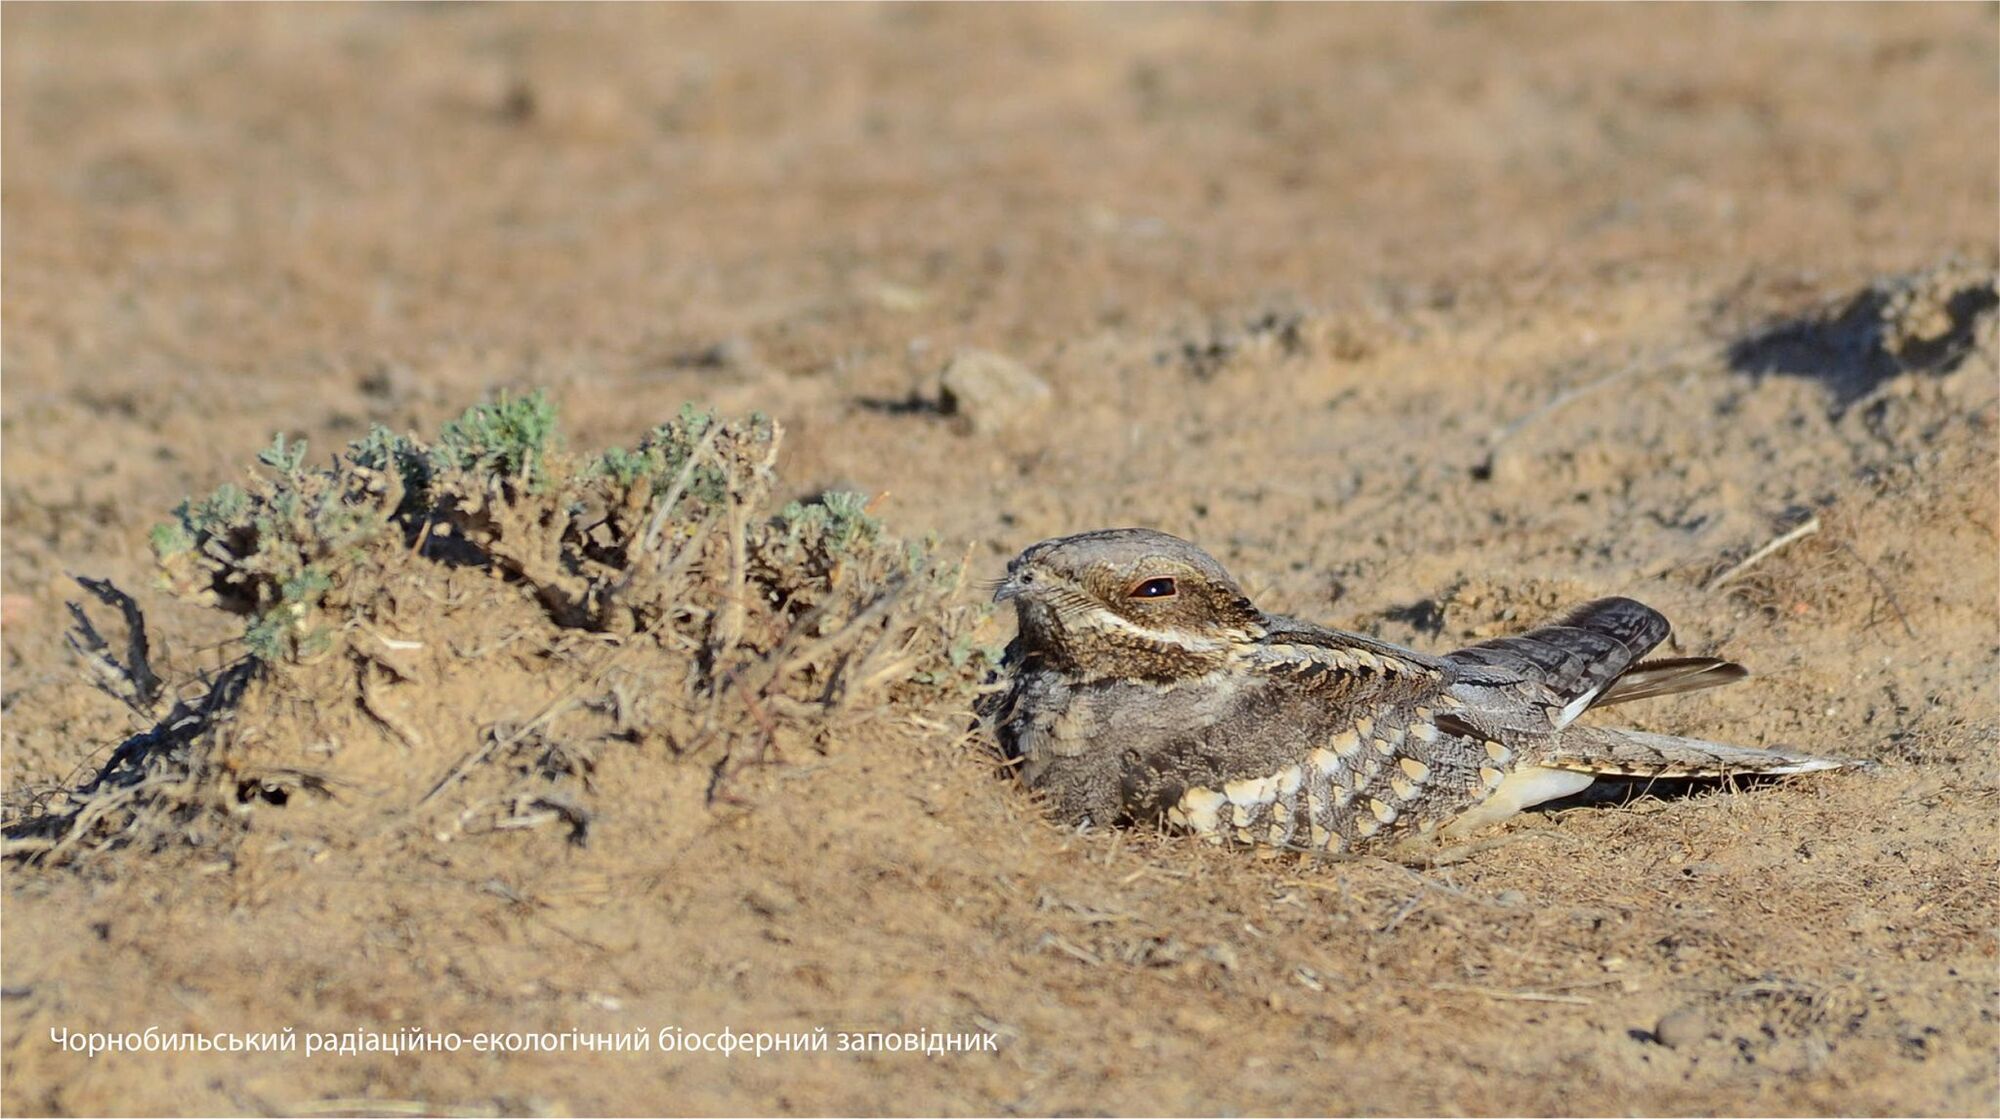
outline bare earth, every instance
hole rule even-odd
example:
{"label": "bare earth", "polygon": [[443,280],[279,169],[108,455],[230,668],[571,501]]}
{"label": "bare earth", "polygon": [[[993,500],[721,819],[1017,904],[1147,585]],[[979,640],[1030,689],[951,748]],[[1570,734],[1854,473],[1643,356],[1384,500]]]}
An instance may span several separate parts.
{"label": "bare earth", "polygon": [[[1148,524],[1203,542],[1271,608],[1434,650],[1535,622],[1594,595],[1633,594],[1675,619],[1679,651],[1735,656],[1758,674],[1739,687],[1628,710],[1646,728],[1875,759],[1881,770],[1531,815],[1449,866],[1269,858],[1148,833],[1068,834],[1046,821],[951,710],[789,754],[721,801],[704,796],[704,773],[640,744],[600,760],[597,825],[583,847],[545,829],[302,848],[284,808],[262,807],[240,849],[124,849],[76,866],[4,865],[4,1112],[588,1112],[1989,1113],[2000,1111],[2000,714],[2000,483],[1994,275],[2000,260],[2000,66],[1994,5],[1607,7],[8,7],[4,10],[4,780],[8,817],[95,770],[139,721],[88,683],[62,638],[75,572],[133,589],[184,672],[221,664],[241,625],[155,591],[146,534],[182,498],[236,478],[278,431],[335,449],[377,422],[425,432],[492,392],[547,386],[577,447],[628,444],[690,400],[781,421],[783,494],[859,488],[899,533],[935,532],[983,578],[1035,539],[1108,524]],[[995,1053],[822,1052],[78,1053],[50,1035],[152,1028],[168,1031],[842,1031],[994,1034]],[[961,347],[1006,353],[1049,382],[1054,407],[997,428],[938,413],[932,380]],[[533,709],[534,658],[505,654],[518,696],[479,668],[390,693],[420,726],[469,705],[495,720]],[[1820,527],[1717,586],[1716,576],[1814,515]]]}

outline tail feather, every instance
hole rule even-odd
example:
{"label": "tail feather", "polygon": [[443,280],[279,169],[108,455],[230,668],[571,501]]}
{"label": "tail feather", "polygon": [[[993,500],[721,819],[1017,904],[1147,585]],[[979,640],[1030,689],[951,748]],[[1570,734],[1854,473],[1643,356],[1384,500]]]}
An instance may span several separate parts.
{"label": "tail feather", "polygon": [[1574,726],[1564,730],[1547,756],[1536,760],[1545,767],[1605,776],[1672,778],[1724,777],[1734,775],[1780,776],[1849,768],[1873,768],[1873,763],[1786,750],[1760,749],[1626,729]]}
{"label": "tail feather", "polygon": [[1598,696],[1592,704],[1593,708],[1643,699],[1676,694],[1735,683],[1748,677],[1749,671],[1739,664],[1711,657],[1688,657],[1644,661],[1629,668]]}

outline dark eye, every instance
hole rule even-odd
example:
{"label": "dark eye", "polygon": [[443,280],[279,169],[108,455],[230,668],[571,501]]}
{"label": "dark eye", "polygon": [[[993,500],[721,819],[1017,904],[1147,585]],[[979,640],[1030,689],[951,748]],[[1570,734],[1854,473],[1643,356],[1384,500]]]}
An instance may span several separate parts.
{"label": "dark eye", "polygon": [[1176,579],[1169,577],[1160,577],[1145,580],[1138,583],[1128,593],[1129,598],[1148,599],[1170,597],[1177,594]]}

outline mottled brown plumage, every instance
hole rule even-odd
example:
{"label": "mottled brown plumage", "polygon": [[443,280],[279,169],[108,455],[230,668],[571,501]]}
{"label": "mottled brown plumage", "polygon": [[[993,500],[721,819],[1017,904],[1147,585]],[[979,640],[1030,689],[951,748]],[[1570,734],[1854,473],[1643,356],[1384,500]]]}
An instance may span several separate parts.
{"label": "mottled brown plumage", "polygon": [[1728,683],[1748,675],[1740,666],[1709,657],[1640,662],[1670,631],[1659,612],[1627,598],[1599,599],[1554,625],[1436,657],[1258,610],[1220,563],[1187,541],[1149,530],[1120,528],[1043,541],[1014,559],[994,598],[1015,603],[1021,631],[1008,656],[1012,679],[997,716],[1000,737],[1027,784],[1044,794],[1057,817],[1076,823],[1163,822],[1214,838],[1339,852],[1413,832],[1463,834],[1531,805],[1579,791],[1599,775],[1675,777],[1799,773],[1859,763],[1571,723],[1590,707]]}

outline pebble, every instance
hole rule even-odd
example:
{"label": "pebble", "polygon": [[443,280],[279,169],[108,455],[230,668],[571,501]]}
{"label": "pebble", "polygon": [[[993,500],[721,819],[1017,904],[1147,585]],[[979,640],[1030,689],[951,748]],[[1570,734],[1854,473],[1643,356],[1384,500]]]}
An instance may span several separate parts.
{"label": "pebble", "polygon": [[1672,1011],[1658,1020],[1653,1032],[1659,1043],[1671,1049],[1681,1049],[1697,1044],[1709,1036],[1712,1031],[1708,1017],[1695,1007],[1689,1006]]}
{"label": "pebble", "polygon": [[744,902],[753,912],[768,918],[783,916],[791,913],[798,908],[798,899],[791,891],[774,882],[763,882],[752,887],[744,896]]}
{"label": "pebble", "polygon": [[958,350],[939,377],[939,406],[945,414],[959,417],[975,433],[988,434],[1005,429],[1047,408],[1054,396],[1048,384],[1022,364],[1001,355],[979,350]]}
{"label": "pebble", "polygon": [[1230,1020],[1217,1012],[1196,1007],[1183,1007],[1171,1013],[1170,1020],[1175,1026],[1190,1032],[1203,1035],[1212,1035],[1231,1026]]}

